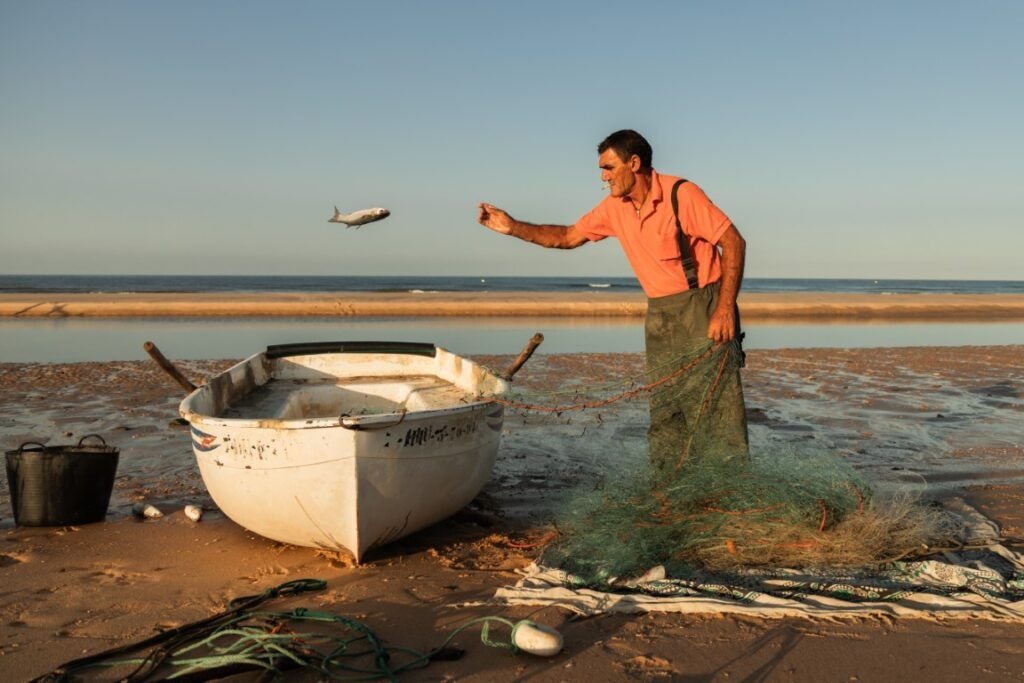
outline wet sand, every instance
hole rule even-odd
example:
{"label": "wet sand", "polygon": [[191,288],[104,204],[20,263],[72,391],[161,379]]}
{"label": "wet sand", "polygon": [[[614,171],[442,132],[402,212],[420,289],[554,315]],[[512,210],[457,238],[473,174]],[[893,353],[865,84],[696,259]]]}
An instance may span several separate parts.
{"label": "wet sand", "polygon": [[[532,618],[561,628],[567,651],[550,661],[486,648],[475,631],[462,634],[456,644],[467,651],[460,661],[435,663],[410,679],[537,680],[653,678],[775,680],[1005,679],[1024,675],[1024,651],[1019,626],[988,621],[882,620],[758,620],[735,617],[666,615],[618,616],[576,621],[558,610],[459,604],[486,600],[497,586],[510,584],[535,551],[513,546],[536,538],[568,492],[608,472],[642,463],[647,412],[643,400],[564,417],[509,414],[494,478],[478,499],[456,517],[385,548],[354,568],[345,558],[271,542],[239,528],[215,509],[198,476],[186,431],[174,422],[179,391],[150,363],[0,364],[0,443],[6,450],[34,437],[65,444],[94,431],[123,450],[108,522],[71,529],[14,529],[6,489],[0,497],[0,664],[6,679],[20,680],[43,673],[64,660],[135,640],[221,610],[227,600],[303,576],[327,579],[328,590],[269,605],[318,607],[362,620],[392,644],[428,649],[464,620],[485,614]],[[1007,535],[1024,535],[1024,346],[997,347],[751,351],[745,378],[754,448],[818,447],[847,459],[879,488],[912,487],[929,497],[962,493],[1002,524]],[[539,355],[527,364],[516,383],[528,390],[594,386],[636,377],[643,362],[638,354]],[[230,364],[226,361],[181,362],[186,374],[200,381]],[[168,516],[143,522],[130,517],[131,503],[143,499],[162,508]],[[201,523],[188,522],[180,508],[191,501],[209,508]],[[504,367],[509,357],[478,357],[492,367]]]}
{"label": "wet sand", "polygon": [[[644,316],[647,302],[641,293],[591,292],[571,293],[483,292],[363,293],[204,293],[40,294],[0,294],[0,316],[23,317],[58,317],[81,316],[127,317],[338,316],[381,317],[439,316]],[[1024,294],[897,294],[893,295],[796,292],[792,293],[742,293],[739,302],[743,316],[749,320],[804,320],[1024,320]]]}

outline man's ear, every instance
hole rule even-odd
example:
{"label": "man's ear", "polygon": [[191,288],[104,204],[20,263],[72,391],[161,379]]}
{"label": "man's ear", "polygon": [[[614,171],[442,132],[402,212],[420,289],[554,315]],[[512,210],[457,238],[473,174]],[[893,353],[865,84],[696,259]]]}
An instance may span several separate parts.
{"label": "man's ear", "polygon": [[630,157],[629,164],[630,169],[635,173],[641,169],[642,165],[641,161],[639,156],[634,154]]}

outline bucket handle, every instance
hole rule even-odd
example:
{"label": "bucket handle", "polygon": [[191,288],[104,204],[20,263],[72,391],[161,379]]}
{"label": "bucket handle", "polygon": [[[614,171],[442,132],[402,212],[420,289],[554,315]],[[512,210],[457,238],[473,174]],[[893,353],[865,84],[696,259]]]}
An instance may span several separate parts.
{"label": "bucket handle", "polygon": [[24,452],[26,446],[38,446],[38,449],[28,449],[32,452],[40,451],[45,451],[47,447],[43,444],[39,442],[29,441],[21,444],[18,448],[16,452],[20,453]]}
{"label": "bucket handle", "polygon": [[91,434],[81,437],[76,447],[82,447],[83,443],[86,439],[92,438],[94,437],[100,440],[102,445],[105,447],[107,445],[103,437],[98,434]]}

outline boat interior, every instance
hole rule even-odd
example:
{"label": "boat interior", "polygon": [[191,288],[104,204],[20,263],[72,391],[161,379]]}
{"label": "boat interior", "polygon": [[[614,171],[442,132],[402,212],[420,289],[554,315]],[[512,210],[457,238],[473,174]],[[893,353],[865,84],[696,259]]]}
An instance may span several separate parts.
{"label": "boat interior", "polygon": [[450,382],[435,376],[420,375],[396,377],[363,377],[315,379],[270,379],[227,407],[220,416],[232,419],[269,419],[292,420],[345,416],[355,416],[438,409],[471,402],[473,397]]}
{"label": "boat interior", "polygon": [[[205,417],[232,420],[277,420],[289,422],[446,409],[478,402],[481,396],[507,391],[508,384],[480,365],[430,345],[428,353],[318,352],[272,357],[265,353],[255,354],[215,377],[183,401],[181,414],[194,422]],[[414,350],[423,351],[422,344]]]}

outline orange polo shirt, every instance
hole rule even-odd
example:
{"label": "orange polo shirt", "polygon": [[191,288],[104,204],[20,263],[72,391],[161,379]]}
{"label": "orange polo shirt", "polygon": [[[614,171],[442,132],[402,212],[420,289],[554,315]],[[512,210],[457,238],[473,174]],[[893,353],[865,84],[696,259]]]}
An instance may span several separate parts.
{"label": "orange polo shirt", "polygon": [[[688,286],[682,266],[670,194],[677,177],[662,175],[652,170],[650,195],[638,217],[632,202],[626,197],[618,198],[609,196],[575,223],[575,228],[591,241],[598,241],[608,237],[618,238],[635,274],[648,297],[662,297],[686,291]],[[730,219],[710,201],[701,189],[690,181],[679,187],[679,211],[682,227],[689,240],[696,263],[699,287],[721,280],[720,256],[715,245],[731,224]]]}

